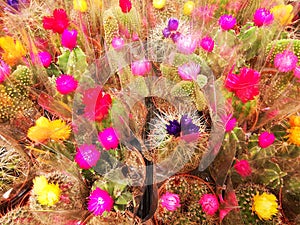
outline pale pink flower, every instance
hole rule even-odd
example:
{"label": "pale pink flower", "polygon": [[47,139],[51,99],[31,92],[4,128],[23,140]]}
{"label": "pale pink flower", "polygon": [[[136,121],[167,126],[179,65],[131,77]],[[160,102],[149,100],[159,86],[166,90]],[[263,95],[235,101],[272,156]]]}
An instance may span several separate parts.
{"label": "pale pink flower", "polygon": [[122,49],[125,43],[123,38],[119,37],[114,37],[112,41],[112,45],[114,49],[118,50]]}
{"label": "pale pink flower", "polygon": [[218,199],[214,194],[205,194],[203,195],[202,195],[199,201],[199,203],[202,207],[202,210],[208,215],[213,215],[217,212],[219,208],[219,204]]}
{"label": "pale pink flower", "polygon": [[178,39],[176,40],[176,44],[178,51],[184,54],[192,54],[195,50],[197,46],[197,42],[196,38],[191,35],[180,35]]}
{"label": "pale pink flower", "polygon": [[131,70],[134,76],[135,75],[142,76],[150,72],[151,68],[151,64],[148,60],[142,59],[144,60],[135,61],[131,63]]}
{"label": "pale pink flower", "polygon": [[200,72],[200,65],[194,62],[188,62],[178,67],[178,72],[180,76],[183,80],[192,80],[196,81],[197,77]]}
{"label": "pale pink flower", "polygon": [[296,68],[298,60],[298,58],[292,51],[286,50],[281,53],[278,53],[275,57],[274,62],[275,68],[276,68],[281,72],[288,72],[292,71]]}
{"label": "pale pink flower", "polygon": [[180,203],[180,199],[178,194],[174,194],[169,192],[167,192],[161,196],[160,200],[162,207],[163,207],[170,211],[174,211],[178,208],[181,207]]}

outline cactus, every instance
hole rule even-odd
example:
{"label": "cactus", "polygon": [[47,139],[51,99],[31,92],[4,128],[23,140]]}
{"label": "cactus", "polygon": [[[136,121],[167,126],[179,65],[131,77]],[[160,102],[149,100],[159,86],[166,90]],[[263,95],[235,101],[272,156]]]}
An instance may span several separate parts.
{"label": "cactus", "polygon": [[0,224],[3,225],[20,225],[24,224],[29,225],[35,225],[40,223],[34,218],[34,217],[30,210],[25,207],[19,207],[17,208],[12,210],[7,213],[7,214],[0,218]]}
{"label": "cactus", "polygon": [[299,61],[300,61],[300,40],[294,39],[280,39],[282,40],[277,40],[273,41],[267,45],[266,50],[267,52],[265,53],[270,54],[270,61],[272,64],[276,55],[276,54],[281,53],[285,50],[289,50],[293,52],[297,56]]}
{"label": "cactus", "polygon": [[117,212],[110,212],[105,216],[93,216],[87,223],[87,225],[98,225],[115,224],[130,225],[141,224],[141,220],[137,217],[135,217],[128,212],[123,213]]}
{"label": "cactus", "polygon": [[111,9],[104,11],[103,20],[104,31],[105,37],[105,41],[107,45],[110,45],[114,36],[118,35],[119,29],[119,27],[118,22],[113,13],[113,10]]}

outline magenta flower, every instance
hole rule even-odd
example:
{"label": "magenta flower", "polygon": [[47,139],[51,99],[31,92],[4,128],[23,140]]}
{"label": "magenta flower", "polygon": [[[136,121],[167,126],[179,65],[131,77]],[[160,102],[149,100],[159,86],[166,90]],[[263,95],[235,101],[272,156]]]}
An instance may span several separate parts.
{"label": "magenta flower", "polygon": [[219,208],[219,204],[218,199],[214,194],[205,194],[203,195],[202,195],[199,201],[199,203],[202,207],[202,210],[208,215],[213,215],[217,212]]}
{"label": "magenta flower", "polygon": [[180,35],[176,41],[176,44],[178,51],[184,54],[192,54],[195,50],[197,46],[197,40],[191,35]]}
{"label": "magenta flower", "polygon": [[150,72],[151,68],[151,63],[147,60],[144,59],[142,60],[132,62],[131,66],[131,70],[134,75],[137,75],[142,76]]}
{"label": "magenta flower", "polygon": [[271,24],[273,22],[274,18],[273,14],[268,10],[263,8],[260,8],[255,11],[255,12],[253,20],[255,25],[259,27],[263,26],[267,26]]}
{"label": "magenta flower", "polygon": [[207,36],[203,38],[202,38],[200,42],[200,46],[206,51],[208,52],[212,52],[214,48],[214,41],[211,37]]}
{"label": "magenta flower", "polygon": [[76,47],[77,43],[77,37],[78,33],[77,30],[67,30],[67,29],[62,33],[61,40],[62,46],[69,49],[69,50],[73,50]]}
{"label": "magenta flower", "polygon": [[77,86],[78,86],[78,82],[73,76],[65,74],[61,74],[56,80],[56,88],[59,93],[64,94],[68,94],[76,90]]}
{"label": "magenta flower", "polygon": [[11,70],[9,66],[10,65],[7,65],[4,61],[0,59],[0,83],[2,83],[10,74]]}
{"label": "magenta flower", "polygon": [[286,50],[281,53],[278,53],[275,57],[274,62],[275,68],[276,68],[281,72],[289,72],[295,69],[297,65],[298,59],[298,57],[292,52],[288,50]]}
{"label": "magenta flower", "polygon": [[101,143],[103,147],[107,150],[113,149],[118,147],[119,143],[119,139],[117,133],[114,128],[110,127],[103,130],[104,131],[99,132],[98,137],[98,139]]}
{"label": "magenta flower", "polygon": [[100,151],[97,150],[96,146],[91,144],[92,145],[82,144],[77,150],[77,152],[75,156],[75,161],[79,166],[80,168],[85,169],[89,169],[94,166],[96,166],[101,154]]}
{"label": "magenta flower", "polygon": [[236,160],[236,164],[235,162],[234,168],[238,174],[244,178],[250,176],[252,172],[252,170],[248,161],[246,160]]}
{"label": "magenta flower", "polygon": [[170,211],[174,211],[178,208],[181,207],[180,203],[180,199],[178,194],[174,194],[169,192],[167,192],[161,196],[160,200],[162,207],[163,207]]}
{"label": "magenta flower", "polygon": [[113,199],[109,194],[108,192],[97,187],[94,191],[90,194],[88,204],[88,210],[94,214],[95,216],[102,215],[105,211],[110,212],[114,204],[114,200]]}
{"label": "magenta flower", "polygon": [[46,52],[42,52],[38,53],[39,58],[43,66],[47,68],[48,67],[49,67],[52,61],[52,57],[50,53],[45,51]]}
{"label": "magenta flower", "polygon": [[197,76],[200,72],[200,65],[194,62],[188,62],[178,67],[178,72],[180,76],[183,80],[194,80],[194,82],[197,78]]}
{"label": "magenta flower", "polygon": [[226,30],[225,31],[232,29],[236,24],[236,18],[235,18],[231,15],[230,15],[224,14],[226,15],[222,15],[219,19],[219,25],[221,26],[222,30]]}
{"label": "magenta flower", "polygon": [[258,71],[248,68],[245,67],[240,70],[240,75],[233,74],[230,72],[227,77],[225,82],[225,86],[229,91],[234,92],[237,97],[244,103],[245,103],[250,100],[253,100],[255,96],[259,95],[259,87],[258,87],[260,75]]}
{"label": "magenta flower", "polygon": [[118,50],[122,49],[125,43],[123,38],[119,37],[114,37],[112,41],[112,45],[114,49]]}
{"label": "magenta flower", "polygon": [[226,132],[230,132],[231,131],[235,128],[237,121],[237,119],[233,117],[234,118],[229,119],[226,124],[225,129]]}
{"label": "magenta flower", "polygon": [[270,133],[266,131],[262,133],[261,133],[258,139],[259,143],[259,146],[262,148],[266,148],[273,144],[275,140],[275,135],[272,133]]}

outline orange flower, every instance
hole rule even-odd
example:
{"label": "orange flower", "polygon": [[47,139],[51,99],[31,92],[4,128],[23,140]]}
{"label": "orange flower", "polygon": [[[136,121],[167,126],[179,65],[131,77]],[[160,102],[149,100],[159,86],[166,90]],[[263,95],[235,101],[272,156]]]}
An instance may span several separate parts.
{"label": "orange flower", "polygon": [[22,44],[19,40],[15,40],[11,37],[10,36],[0,37],[0,49],[1,47],[3,51],[2,56],[3,59],[8,65],[13,66],[24,56],[26,55],[26,51],[23,45]]}

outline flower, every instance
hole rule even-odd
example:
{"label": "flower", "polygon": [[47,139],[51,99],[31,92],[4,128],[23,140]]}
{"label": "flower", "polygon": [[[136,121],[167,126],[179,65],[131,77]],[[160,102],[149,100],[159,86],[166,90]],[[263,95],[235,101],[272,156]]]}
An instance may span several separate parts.
{"label": "flower", "polygon": [[8,65],[13,66],[17,64],[20,59],[26,55],[26,50],[22,44],[19,40],[14,40],[12,37],[8,36],[3,36],[5,37],[0,37],[0,47],[2,50],[2,58]]}
{"label": "flower", "polygon": [[176,31],[178,29],[179,23],[178,19],[174,18],[170,18],[168,21],[168,27],[167,27],[169,31]]}
{"label": "flower", "polygon": [[176,136],[174,137],[179,137],[180,135],[181,130],[181,126],[179,122],[176,120],[172,120],[174,121],[169,121],[169,125],[166,125],[166,129],[168,134],[171,135]]}
{"label": "flower", "polygon": [[77,150],[77,152],[75,156],[75,161],[79,166],[80,168],[85,169],[89,169],[94,166],[96,166],[101,154],[100,151],[97,150],[96,146],[91,144],[92,145],[82,144]]}
{"label": "flower", "polygon": [[77,86],[78,86],[78,82],[72,75],[62,74],[56,80],[56,88],[58,92],[65,95],[66,94],[68,94],[76,90]]}
{"label": "flower", "polygon": [[178,208],[181,207],[180,203],[180,199],[178,194],[174,194],[169,192],[167,192],[161,196],[160,200],[162,207],[163,207],[170,211],[174,211]]}
{"label": "flower", "polygon": [[300,127],[300,116],[292,115],[291,117],[290,115],[289,122],[291,127]]}
{"label": "flower", "polygon": [[134,75],[137,75],[142,76],[150,72],[151,68],[151,63],[147,60],[144,59],[142,60],[132,62],[131,66],[131,70]]}
{"label": "flower", "polygon": [[42,193],[44,189],[48,184],[48,181],[46,177],[44,176],[39,176],[35,178],[34,177],[33,184],[33,192],[38,195],[42,194]]}
{"label": "flower", "polygon": [[164,28],[162,32],[164,37],[167,38],[171,35],[171,31],[166,27],[167,28]]}
{"label": "flower", "polygon": [[207,36],[203,38],[200,41],[200,45],[204,50],[208,52],[212,52],[214,48],[214,41],[211,37]]}
{"label": "flower", "polygon": [[291,127],[291,128],[287,130],[289,134],[288,136],[289,138],[289,140],[288,138],[289,142],[298,146],[300,146],[300,127],[296,126],[295,127]]}
{"label": "flower", "polygon": [[11,71],[9,66],[2,60],[0,58],[0,83],[1,83],[9,76]]}
{"label": "flower", "polygon": [[106,210],[107,212],[111,211],[112,207],[113,207],[114,201],[107,191],[101,189],[97,187],[94,191],[90,194],[88,204],[88,210],[94,214],[95,216],[102,215]]}
{"label": "flower", "polygon": [[281,53],[276,54],[274,61],[275,68],[276,68],[281,72],[289,72],[295,69],[297,65],[298,59],[298,57],[292,52],[288,50],[286,50]]}
{"label": "flower", "polygon": [[173,42],[176,43],[179,38],[180,36],[181,38],[181,33],[179,32],[174,32],[176,33],[172,33],[170,36]]}
{"label": "flower", "polygon": [[180,35],[176,41],[176,44],[178,51],[184,54],[192,54],[195,50],[197,46],[197,42],[195,38],[191,35]]}
{"label": "flower", "polygon": [[188,16],[191,15],[195,7],[195,5],[194,1],[187,1],[184,3],[183,10],[183,14]]}
{"label": "flower", "polygon": [[186,135],[194,134],[198,134],[200,127],[193,123],[192,119],[186,115],[183,115],[180,120],[181,130],[181,132],[183,136]]}
{"label": "flower", "polygon": [[16,10],[18,10],[19,4],[19,0],[7,0],[7,4],[14,8]]}
{"label": "flower", "polygon": [[296,66],[294,69],[293,74],[296,79],[297,77],[297,82],[299,82],[300,80],[300,66]]}
{"label": "flower", "polygon": [[87,10],[87,4],[86,0],[73,0],[73,8],[78,11],[82,12],[86,12]]}
{"label": "flower", "polygon": [[260,8],[255,11],[253,20],[255,25],[259,27],[264,26],[270,25],[273,22],[274,18],[273,14],[268,10],[263,8]]}
{"label": "flower", "polygon": [[183,80],[192,80],[196,81],[197,80],[197,76],[200,72],[200,65],[194,62],[188,62],[178,67],[178,72],[180,76]]}
{"label": "flower", "polygon": [[232,131],[235,127],[237,122],[237,119],[233,117],[234,118],[231,118],[226,122],[225,131],[228,132]]}
{"label": "flower", "polygon": [[132,8],[132,4],[130,0],[119,0],[119,5],[123,13],[127,13],[130,12],[131,8]]}
{"label": "flower", "polygon": [[202,195],[199,201],[200,206],[201,204],[202,209],[206,214],[211,215],[211,216],[215,214],[219,208],[219,204],[218,199],[214,194],[206,194]]}
{"label": "flower", "polygon": [[124,39],[120,37],[114,37],[112,41],[112,47],[117,50],[119,50],[123,48],[124,44]]}
{"label": "flower", "polygon": [[77,34],[78,34],[77,30],[66,30],[68,29],[64,30],[62,34],[61,39],[62,46],[69,49],[69,50],[73,50],[76,47],[77,43]]}
{"label": "flower", "polygon": [[288,5],[280,4],[282,5],[277,5],[271,8],[270,12],[274,15],[274,19],[280,23],[280,24],[284,26],[290,24],[292,21],[294,15],[293,14],[293,6],[289,4]]}
{"label": "flower", "polygon": [[236,24],[236,18],[235,18],[231,15],[224,14],[226,15],[222,15],[219,19],[219,25],[221,26],[222,30],[226,31],[232,29]]}
{"label": "flower", "polygon": [[153,0],[153,4],[152,2],[154,8],[158,9],[162,9],[166,4],[166,0]]}
{"label": "flower", "polygon": [[278,205],[277,200],[275,195],[263,192],[262,196],[261,194],[260,196],[258,192],[253,198],[252,211],[254,211],[258,216],[261,220],[271,220],[272,218],[272,216],[276,215],[278,212]]}
{"label": "flower", "polygon": [[107,150],[117,148],[119,144],[119,139],[117,133],[115,129],[111,127],[104,129],[103,131],[99,132],[98,137],[98,139],[101,143],[103,147]]}
{"label": "flower", "polygon": [[266,131],[260,134],[258,139],[259,143],[259,146],[262,148],[266,148],[273,144],[275,140],[275,135],[272,133],[270,133]]}
{"label": "flower", "polygon": [[233,74],[230,72],[227,77],[225,83],[225,87],[231,91],[234,92],[237,97],[244,103],[250,100],[253,100],[255,96],[259,95],[259,91],[258,87],[260,75],[259,72],[250,68],[243,67],[240,71],[240,75]]}
{"label": "flower", "polygon": [[248,161],[246,160],[236,160],[236,164],[235,162],[234,168],[238,174],[244,178],[250,176],[252,172],[252,170]]}
{"label": "flower", "polygon": [[100,86],[98,86],[94,88],[90,88],[84,91],[83,98],[83,103],[85,106],[84,112],[84,116],[90,120],[100,122],[108,115],[112,102],[111,96],[109,94],[105,94],[102,90]]}
{"label": "flower", "polygon": [[52,59],[52,57],[50,53],[45,51],[46,52],[42,52],[38,53],[39,58],[43,66],[47,68],[48,67],[50,66]]}
{"label": "flower", "polygon": [[69,25],[69,21],[65,10],[63,9],[55,9],[53,12],[53,16],[49,17],[46,17],[48,16],[43,17],[43,27],[48,30],[52,30],[53,32],[62,34],[64,31]]}
{"label": "flower", "polygon": [[37,142],[43,142],[47,140],[48,139],[56,140],[56,141],[60,140],[64,140],[69,138],[71,130],[70,126],[68,125],[63,121],[59,119],[52,121],[50,121],[46,118],[43,116],[36,120],[36,125],[32,127],[30,127],[27,133],[27,137],[31,140]]}

